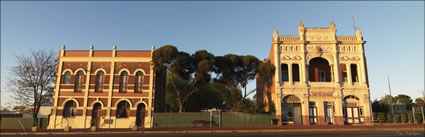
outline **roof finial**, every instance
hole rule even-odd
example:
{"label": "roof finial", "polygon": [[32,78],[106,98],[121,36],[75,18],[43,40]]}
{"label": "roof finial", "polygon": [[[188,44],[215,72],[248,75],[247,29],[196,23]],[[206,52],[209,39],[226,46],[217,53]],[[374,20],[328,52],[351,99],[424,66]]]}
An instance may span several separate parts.
{"label": "roof finial", "polygon": [[362,34],[359,28],[357,28],[356,31],[356,36],[359,40],[362,39]]}
{"label": "roof finial", "polygon": [[273,38],[274,40],[278,40],[278,32],[276,28],[273,33]]}
{"label": "roof finial", "polygon": [[117,47],[114,43],[113,48],[113,50],[116,50]]}
{"label": "roof finial", "polygon": [[331,21],[329,28],[334,30],[336,28],[334,22],[335,21]]}
{"label": "roof finial", "polygon": [[92,45],[90,45],[90,50],[93,50],[94,46]]}
{"label": "roof finial", "polygon": [[300,21],[299,25],[299,29],[304,29],[304,25],[302,21]]}
{"label": "roof finial", "polygon": [[64,44],[61,46],[62,50],[65,50],[65,45]]}
{"label": "roof finial", "polygon": [[155,49],[155,45],[152,45],[152,51],[156,50]]}

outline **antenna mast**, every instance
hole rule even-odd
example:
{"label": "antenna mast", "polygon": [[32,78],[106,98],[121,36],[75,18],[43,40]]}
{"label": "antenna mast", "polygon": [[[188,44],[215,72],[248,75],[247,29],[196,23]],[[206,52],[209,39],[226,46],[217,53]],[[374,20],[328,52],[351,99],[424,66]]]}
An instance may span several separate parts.
{"label": "antenna mast", "polygon": [[354,16],[352,16],[353,24],[354,33],[356,33],[356,29]]}
{"label": "antenna mast", "polygon": [[394,119],[394,111],[392,99],[393,99],[391,92],[390,81],[390,80],[388,75],[388,81],[390,96],[390,102],[392,115],[392,119],[393,123],[395,122]]}

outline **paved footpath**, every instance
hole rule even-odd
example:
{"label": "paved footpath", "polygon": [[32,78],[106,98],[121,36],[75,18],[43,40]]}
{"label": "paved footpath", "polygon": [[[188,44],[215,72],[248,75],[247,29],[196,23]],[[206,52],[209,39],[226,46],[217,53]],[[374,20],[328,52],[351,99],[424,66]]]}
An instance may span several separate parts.
{"label": "paved footpath", "polygon": [[209,133],[267,133],[290,132],[354,132],[358,131],[371,132],[377,131],[382,132],[395,132],[393,131],[402,132],[410,132],[425,133],[424,124],[412,124],[410,125],[375,125],[369,126],[363,125],[355,126],[345,125],[341,126],[331,125],[322,126],[318,125],[313,126],[291,125],[286,126],[250,127],[211,127],[213,128],[206,127],[196,127],[162,128],[140,129],[136,131],[129,129],[100,129],[95,132],[92,132],[88,129],[74,129],[69,132],[65,132],[62,130],[48,130],[44,129],[37,132],[32,132],[29,130],[24,131],[20,130],[11,130],[1,129],[0,135],[70,135],[91,134],[95,135],[116,134],[165,134],[188,133],[198,134]]}

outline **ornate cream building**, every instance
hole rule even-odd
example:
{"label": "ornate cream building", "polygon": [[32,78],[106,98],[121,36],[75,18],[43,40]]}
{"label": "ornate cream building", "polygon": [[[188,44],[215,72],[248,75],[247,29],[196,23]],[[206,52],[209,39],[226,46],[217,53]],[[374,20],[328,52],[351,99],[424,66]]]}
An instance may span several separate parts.
{"label": "ornate cream building", "polygon": [[[152,116],[154,109],[162,109],[159,103],[164,101],[161,78],[157,78],[152,60],[152,54],[155,49],[142,51],[138,50],[125,51],[121,50],[117,50],[115,45],[112,50],[94,50],[92,45],[89,50],[65,50],[63,46],[59,52],[57,74],[54,92],[52,109],[48,129],[63,129],[68,127],[75,128],[88,128],[92,127],[103,128],[132,128],[136,127],[149,128],[153,126],[153,120]],[[158,86],[154,85],[159,82]]]}
{"label": "ornate cream building", "polygon": [[272,46],[269,57],[264,61],[274,64],[276,68],[275,74],[270,85],[264,85],[264,82],[257,80],[257,88],[262,90],[258,90],[257,97],[262,100],[267,111],[275,111],[280,124],[326,125],[329,124],[339,125],[348,124],[367,124],[371,122],[371,110],[368,78],[366,61],[364,49],[364,44],[367,42],[363,40],[362,35],[359,29],[356,30],[355,36],[336,36],[336,30],[335,25],[332,21],[329,28],[305,28],[302,22],[300,22],[297,36],[279,36],[277,29],[273,34]]}

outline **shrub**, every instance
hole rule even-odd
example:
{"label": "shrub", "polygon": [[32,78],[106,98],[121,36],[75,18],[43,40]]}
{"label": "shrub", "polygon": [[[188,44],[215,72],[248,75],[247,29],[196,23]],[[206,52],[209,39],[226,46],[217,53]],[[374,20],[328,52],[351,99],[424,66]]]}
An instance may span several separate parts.
{"label": "shrub", "polygon": [[416,123],[422,123],[423,120],[421,115],[423,114],[420,113],[415,113],[414,117],[415,116]]}
{"label": "shrub", "polygon": [[385,114],[383,113],[377,113],[377,120],[381,123],[385,122]]}
{"label": "shrub", "polygon": [[408,123],[413,123],[413,118],[412,113],[409,112],[407,115],[408,119]]}
{"label": "shrub", "polygon": [[394,121],[395,123],[399,123],[400,121],[400,114],[394,114]]}
{"label": "shrub", "polygon": [[392,119],[392,115],[391,114],[387,114],[386,117],[386,122],[388,123],[392,123],[393,122]]}
{"label": "shrub", "polygon": [[406,123],[407,118],[406,114],[400,114],[400,117],[401,123]]}

